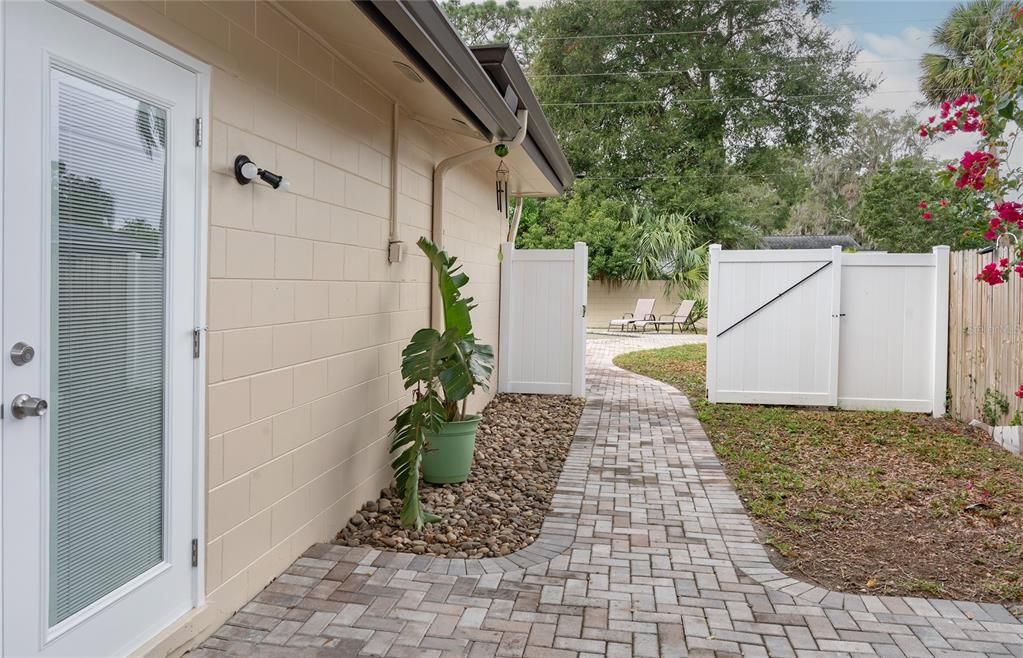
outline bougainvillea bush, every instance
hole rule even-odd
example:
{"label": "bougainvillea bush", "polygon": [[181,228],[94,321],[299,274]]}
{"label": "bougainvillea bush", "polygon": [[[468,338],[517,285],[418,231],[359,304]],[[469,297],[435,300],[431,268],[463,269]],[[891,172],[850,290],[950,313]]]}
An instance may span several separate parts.
{"label": "bougainvillea bush", "polygon": [[[1023,243],[1019,240],[1023,229],[1023,206],[1020,202],[1023,167],[1013,167],[1008,160],[1023,122],[1023,7],[1017,7],[997,29],[990,45],[992,56],[978,76],[978,89],[965,90],[956,97],[946,100],[918,128],[920,136],[926,139],[940,139],[946,136],[961,133],[976,135],[976,145],[959,159],[948,163],[938,176],[947,187],[973,193],[921,200],[919,205],[923,221],[947,221],[954,218],[972,218],[983,235],[996,246],[1009,247],[1009,255],[995,258],[977,274],[977,280],[988,285],[1001,285],[1014,276],[1023,277]],[[1023,383],[1014,395],[1023,399]]]}

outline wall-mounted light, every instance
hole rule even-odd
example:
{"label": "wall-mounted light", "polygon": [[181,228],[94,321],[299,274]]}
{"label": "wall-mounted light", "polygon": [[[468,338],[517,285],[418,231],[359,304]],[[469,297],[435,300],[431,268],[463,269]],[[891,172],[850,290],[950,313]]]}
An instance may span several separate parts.
{"label": "wall-mounted light", "polygon": [[259,168],[247,155],[238,155],[235,160],[234,167],[234,171],[236,179],[240,184],[244,185],[248,184],[257,177],[275,189],[282,189],[286,191],[290,188],[290,182],[284,177],[264,169]]}

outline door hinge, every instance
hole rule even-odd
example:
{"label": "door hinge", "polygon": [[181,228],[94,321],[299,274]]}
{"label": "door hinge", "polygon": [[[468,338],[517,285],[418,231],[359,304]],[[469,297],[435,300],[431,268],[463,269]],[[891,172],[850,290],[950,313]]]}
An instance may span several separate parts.
{"label": "door hinge", "polygon": [[201,345],[201,336],[203,329],[199,327],[193,328],[192,342],[193,354],[193,358],[197,359],[200,357]]}
{"label": "door hinge", "polygon": [[191,567],[198,567],[198,539],[191,539]]}
{"label": "door hinge", "polygon": [[203,144],[203,120],[201,117],[197,117],[195,121],[195,146],[200,148]]}

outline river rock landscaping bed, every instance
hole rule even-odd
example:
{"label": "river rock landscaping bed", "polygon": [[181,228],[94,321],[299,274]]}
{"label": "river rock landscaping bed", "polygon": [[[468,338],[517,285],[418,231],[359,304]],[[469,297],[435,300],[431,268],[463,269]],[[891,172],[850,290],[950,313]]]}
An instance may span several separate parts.
{"label": "river rock landscaping bed", "polygon": [[367,502],[336,536],[335,543],[348,546],[371,546],[379,549],[462,558],[501,557],[530,545],[537,537],[554,492],[585,401],[567,396],[501,394],[484,408],[478,432],[473,466],[468,480],[460,484],[433,485],[421,483],[420,492],[424,507],[442,517],[441,521],[427,525],[421,532],[401,527],[399,520],[400,501],[393,487],[383,490],[379,499]]}

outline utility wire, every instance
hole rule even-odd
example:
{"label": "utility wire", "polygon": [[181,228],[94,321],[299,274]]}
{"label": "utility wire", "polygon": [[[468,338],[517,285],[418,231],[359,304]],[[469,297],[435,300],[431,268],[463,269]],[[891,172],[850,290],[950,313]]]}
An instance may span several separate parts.
{"label": "utility wire", "polygon": [[[648,100],[585,101],[559,102],[542,102],[541,105],[548,107],[590,106],[619,105],[660,104],[670,102],[665,99],[651,99]],[[702,98],[686,100],[686,99],[671,101],[682,104],[705,103],[716,103],[728,101],[747,100],[766,100],[760,96],[747,96],[741,97]],[[844,93],[832,93],[828,94],[812,94],[792,95],[775,98],[773,102],[783,102],[788,100],[842,97],[848,95]],[[876,91],[871,94],[897,94],[918,93],[918,90],[898,90]]]}
{"label": "utility wire", "polygon": [[695,174],[691,175],[683,174],[656,174],[640,176],[586,176],[588,175],[577,176],[578,179],[583,181],[594,180],[634,180],[638,181],[655,180],[680,180],[707,179],[736,178],[787,179],[796,177],[783,174],[759,174],[744,172],[736,172],[728,174]]}
{"label": "utility wire", "polygon": [[[672,74],[687,74],[693,71],[688,69],[663,69],[659,70],[640,71],[565,73],[537,74],[531,74],[527,76],[533,79],[548,78],[583,77],[608,76],[626,76]],[[773,67],[744,67],[700,68],[696,67],[692,69],[702,73],[736,71],[747,71],[761,73],[779,72],[785,70],[805,67],[814,63],[818,58],[805,58],[809,61],[804,63]],[[920,58],[894,58],[890,59],[866,60],[858,60],[855,64],[870,64],[904,62],[916,62]]]}
{"label": "utility wire", "polygon": [[[562,35],[535,37],[539,41],[589,40],[594,39],[613,38],[620,39],[624,38],[703,35],[717,30],[713,27],[697,30],[645,32],[594,34]],[[915,18],[897,19],[829,24],[822,22],[821,26],[832,30],[835,28],[865,25],[890,24],[938,24],[942,19],[931,19],[922,21],[917,17]],[[739,28],[734,32],[744,32],[759,29],[761,25],[747,28]]]}

